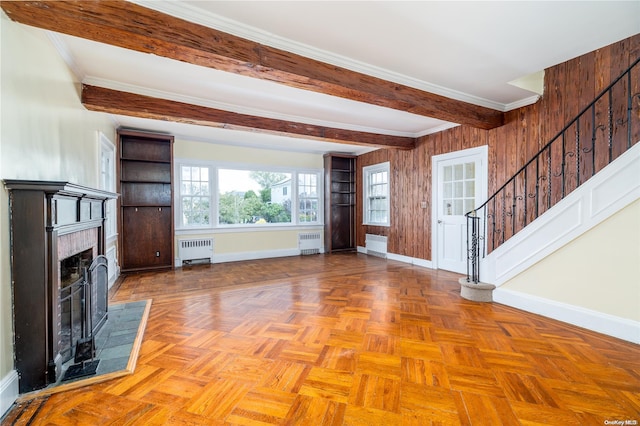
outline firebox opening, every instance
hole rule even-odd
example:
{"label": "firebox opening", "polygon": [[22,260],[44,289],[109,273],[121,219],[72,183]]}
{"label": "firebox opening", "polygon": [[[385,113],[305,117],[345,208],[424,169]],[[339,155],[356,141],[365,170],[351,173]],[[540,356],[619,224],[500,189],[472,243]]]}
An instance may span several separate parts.
{"label": "firebox opening", "polygon": [[93,257],[93,249],[90,248],[66,258],[60,262],[60,336],[60,354],[62,357],[62,362],[65,362],[74,356],[74,349],[76,341],[82,337],[83,318],[86,318],[84,299],[85,300],[84,271],[90,267]]}
{"label": "firebox opening", "polygon": [[60,271],[61,277],[60,284],[60,288],[63,289],[73,284],[82,278],[84,268],[88,268],[92,262],[93,254],[93,249],[90,248],[86,250],[66,258],[60,262]]}

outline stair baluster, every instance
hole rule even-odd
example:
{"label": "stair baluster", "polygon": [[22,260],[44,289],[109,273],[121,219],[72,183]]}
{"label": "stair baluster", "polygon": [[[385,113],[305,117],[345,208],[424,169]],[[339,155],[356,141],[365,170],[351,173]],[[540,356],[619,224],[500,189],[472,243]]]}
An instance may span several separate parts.
{"label": "stair baluster", "polygon": [[[467,282],[480,283],[480,260],[522,229],[627,150],[640,139],[640,93],[632,93],[632,72],[640,63],[640,57],[606,88],[534,156],[481,205],[465,215],[467,219]],[[616,89],[626,95],[626,110],[621,117],[615,117],[614,104],[619,98],[614,97]],[[591,129],[591,147],[581,147],[581,128]],[[625,144],[614,140],[617,130],[626,126]],[[567,149],[573,126],[575,129],[575,147]],[[529,194],[529,180],[535,177],[535,191]],[[535,202],[533,212],[527,206],[529,198]],[[518,194],[518,182],[523,182],[522,195]],[[572,157],[575,163],[574,171],[567,160]],[[603,118],[598,111],[605,111]],[[535,173],[534,177],[528,176],[531,172]],[[529,171],[531,165],[535,170]]]}

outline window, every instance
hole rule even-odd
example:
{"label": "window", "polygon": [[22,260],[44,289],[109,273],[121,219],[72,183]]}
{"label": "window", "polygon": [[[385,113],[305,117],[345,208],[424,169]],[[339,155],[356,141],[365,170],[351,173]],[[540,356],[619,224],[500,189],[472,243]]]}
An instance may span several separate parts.
{"label": "window", "polygon": [[257,171],[226,169],[218,169],[218,175],[219,201],[218,199],[219,212],[218,223],[222,225],[284,223],[291,223],[291,200],[288,189],[291,185],[291,173],[283,173],[267,171]]}
{"label": "window", "polygon": [[369,225],[390,226],[389,211],[389,188],[390,162],[380,164],[369,166],[363,168],[364,196],[363,204],[364,206],[364,224]]}
{"label": "window", "polygon": [[200,227],[210,225],[210,220],[211,214],[210,203],[211,197],[208,167],[188,166],[181,166],[180,171],[180,202],[182,217],[182,225],[189,227]]}
{"label": "window", "polygon": [[319,222],[319,209],[318,178],[318,173],[298,173],[298,201],[299,205],[298,212],[298,221],[301,223],[315,223]]}
{"label": "window", "polygon": [[444,167],[443,172],[444,209],[442,215],[463,215],[467,212],[473,210],[476,199],[475,192],[475,162],[451,165]]}
{"label": "window", "polygon": [[219,166],[214,163],[206,164],[188,164],[184,162],[177,162],[177,173],[179,177],[177,198],[180,211],[175,222],[178,228],[204,228],[256,226],[322,225],[321,182],[321,171],[284,170],[264,168],[258,169],[246,169],[238,167]]}
{"label": "window", "polygon": [[[116,184],[115,177],[115,146],[103,132],[98,132],[99,146],[99,166],[100,173],[99,184],[99,188],[114,193]],[[112,239],[117,235],[116,216],[116,199],[108,199],[105,204],[105,214],[106,218],[105,225],[105,230],[107,239]]]}

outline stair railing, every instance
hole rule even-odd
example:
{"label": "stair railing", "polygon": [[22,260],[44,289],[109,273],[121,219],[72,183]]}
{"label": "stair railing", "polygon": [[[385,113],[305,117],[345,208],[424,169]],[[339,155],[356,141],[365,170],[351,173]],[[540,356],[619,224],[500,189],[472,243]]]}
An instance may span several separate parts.
{"label": "stair railing", "polygon": [[640,139],[640,92],[632,94],[633,88],[637,86],[639,58],[604,90],[492,195],[480,206],[466,214],[467,222],[467,282],[480,283],[480,260],[522,229],[627,150]]}

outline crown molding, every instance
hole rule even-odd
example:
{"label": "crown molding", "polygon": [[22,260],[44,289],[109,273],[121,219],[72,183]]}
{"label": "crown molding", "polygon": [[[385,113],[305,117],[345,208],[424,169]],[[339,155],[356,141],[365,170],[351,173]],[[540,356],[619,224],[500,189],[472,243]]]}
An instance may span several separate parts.
{"label": "crown molding", "polygon": [[507,112],[516,109],[534,104],[539,100],[541,96],[539,95],[533,95],[533,96],[517,101],[507,104],[505,104],[505,108],[502,112]]}
{"label": "crown molding", "polygon": [[[107,79],[103,79],[86,75],[85,71],[78,64],[69,50],[66,43],[58,33],[46,31],[47,36],[63,60],[81,83],[101,87],[180,102],[244,114],[264,117],[288,121],[303,122],[311,124],[329,127],[342,128],[349,130],[387,134],[395,136],[416,137],[416,133],[406,132],[391,132],[386,129],[372,128],[364,126],[346,126],[342,123],[331,122],[284,114],[278,114],[270,111],[203,99],[195,97],[191,97],[169,92],[151,89],[140,86],[126,84]],[[112,117],[114,125],[118,126],[118,120]]]}
{"label": "crown molding", "polygon": [[461,124],[446,122],[438,126],[434,127],[433,127],[424,131],[417,133],[415,137],[420,137],[440,132],[449,129],[459,126]]}
{"label": "crown molding", "polygon": [[183,95],[114,81],[88,76],[81,82],[85,84],[120,91],[162,99],[232,112],[242,114],[293,122],[297,122],[347,130],[403,137],[415,138],[418,134],[411,132],[401,132],[384,129],[348,124],[341,122],[334,122],[287,114],[276,113],[272,111],[254,108],[221,102],[213,101],[201,98]]}
{"label": "crown molding", "polygon": [[84,70],[75,60],[73,56],[69,50],[67,45],[59,34],[51,31],[45,31],[47,37],[63,60],[71,70],[78,80],[81,81],[85,78],[86,74]]}
{"label": "crown molding", "polygon": [[378,78],[456,100],[504,112],[508,110],[506,104],[479,97],[431,83],[339,55],[303,44],[215,14],[181,2],[144,0],[128,0],[135,4],[191,22],[221,31],[275,48],[333,65]]}

